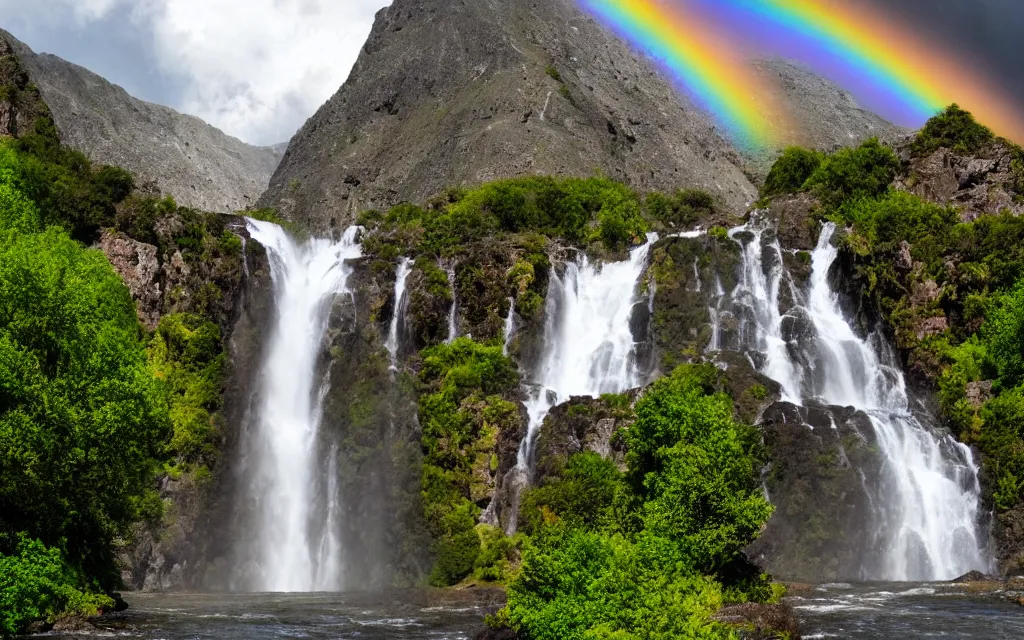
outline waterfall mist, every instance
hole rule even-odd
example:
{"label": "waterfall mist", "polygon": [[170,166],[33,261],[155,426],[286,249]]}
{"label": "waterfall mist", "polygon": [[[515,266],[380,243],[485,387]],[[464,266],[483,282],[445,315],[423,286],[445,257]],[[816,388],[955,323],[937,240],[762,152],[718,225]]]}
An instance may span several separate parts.
{"label": "waterfall mist", "polygon": [[242,485],[249,526],[239,543],[242,576],[237,587],[244,590],[282,592],[339,590],[342,586],[341,545],[338,535],[339,500],[336,473],[337,448],[321,451],[319,438],[323,398],[328,380],[318,363],[333,300],[345,291],[351,268],[344,262],[361,256],[356,227],[349,229],[338,243],[315,238],[299,245],[277,225],[250,219],[248,226],[252,237],[266,248],[271,266],[276,312],[249,420]]}

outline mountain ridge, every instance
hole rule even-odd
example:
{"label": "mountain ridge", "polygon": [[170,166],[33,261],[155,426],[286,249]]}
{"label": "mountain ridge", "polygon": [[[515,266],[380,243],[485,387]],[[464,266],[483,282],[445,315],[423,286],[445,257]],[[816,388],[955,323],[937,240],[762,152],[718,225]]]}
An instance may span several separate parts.
{"label": "mountain ridge", "polygon": [[[378,13],[374,27],[346,83],[296,134],[259,204],[278,208],[285,217],[318,231],[346,226],[361,209],[388,207],[402,201],[423,202],[451,186],[471,186],[494,179],[534,174],[588,176],[600,173],[642,191],[695,187],[710,191],[731,210],[740,211],[757,196],[755,184],[773,159],[766,155],[745,155],[726,139],[711,117],[678,91],[652,64],[568,0],[450,3],[433,0],[398,0]],[[830,149],[875,135],[890,136],[897,128],[853,104],[847,94],[788,62],[766,61],[756,71],[781,77],[788,100],[811,126],[809,145]],[[798,97],[811,87],[811,102]]]}
{"label": "mountain ridge", "polygon": [[198,209],[221,212],[232,212],[253,206],[267,184],[280,158],[278,147],[254,147],[226,134],[195,116],[180,113],[168,107],[140,100],[92,71],[51,54],[38,54],[8,32],[0,29],[0,39],[8,42],[48,105],[64,142],[99,163],[120,166],[133,172],[141,182],[155,183],[162,192],[172,195],[179,204]]}

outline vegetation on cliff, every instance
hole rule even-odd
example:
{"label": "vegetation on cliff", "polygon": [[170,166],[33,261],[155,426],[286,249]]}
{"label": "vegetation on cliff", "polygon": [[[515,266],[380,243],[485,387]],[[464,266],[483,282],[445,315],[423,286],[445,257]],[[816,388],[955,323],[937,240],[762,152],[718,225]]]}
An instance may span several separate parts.
{"label": "vegetation on cliff", "polygon": [[[992,502],[998,513],[1020,508],[1024,501],[1024,379],[1020,355],[1024,350],[1024,219],[1005,210],[997,214],[962,211],[960,207],[933,203],[892,186],[897,175],[907,176],[908,167],[900,163],[895,153],[871,140],[858,148],[840,151],[826,158],[796,189],[797,178],[779,181],[791,190],[808,190],[819,199],[818,217],[832,220],[847,229],[840,242],[855,274],[851,290],[886,322],[914,378],[936,388],[945,419],[961,440],[981,449]],[[969,156],[1005,153],[1014,159],[1012,173],[1019,172],[1021,149],[997,137],[955,104],[931,120],[908,146],[913,157],[920,157],[942,149]],[[792,151],[783,156],[773,173],[798,176],[796,157],[808,157],[813,153]],[[1018,182],[1012,176],[1008,183],[992,186],[1009,189],[1019,199]],[[913,186],[913,174],[902,181]]]}
{"label": "vegetation on cliff", "polygon": [[685,365],[650,387],[636,406],[636,422],[618,434],[627,449],[627,471],[620,471],[614,463],[589,452],[574,455],[559,478],[527,493],[523,502],[524,518],[533,534],[525,544],[521,569],[508,586],[509,604],[497,617],[530,640],[595,637],[694,638],[729,638],[734,632],[710,619],[724,601],[769,600],[774,595],[770,584],[742,557],[742,549],[755,539],[772,511],[757,481],[761,462],[756,430],[734,420],[731,398],[716,392],[718,371],[711,365]]}
{"label": "vegetation on cliff", "polygon": [[427,528],[433,540],[434,565],[430,578],[432,584],[439,586],[455,584],[476,571],[482,580],[491,577],[493,565],[505,559],[493,553],[495,532],[479,524],[480,508],[477,503],[488,498],[487,479],[496,469],[496,445],[503,430],[518,434],[522,427],[518,406],[514,401],[519,379],[513,362],[503,354],[500,346],[478,344],[467,337],[424,350],[421,381],[426,387],[418,402],[424,457],[422,475],[422,499]]}
{"label": "vegetation on cliff", "polygon": [[[135,522],[160,516],[162,506],[154,478],[163,468],[175,475],[187,470],[202,476],[215,455],[224,360],[220,326],[232,314],[220,286],[241,274],[242,246],[220,217],[177,207],[174,201],[136,192],[133,175],[117,167],[94,167],[85,156],[61,145],[51,117],[42,109],[32,128],[19,130],[17,138],[0,139],[0,532],[0,595],[4,612],[0,635],[16,633],[32,620],[93,614],[114,604],[104,595],[121,585],[115,556],[117,543],[130,537]],[[174,255],[176,278],[167,278],[167,291],[153,312],[163,318],[153,333],[146,330],[125,281],[101,250],[86,248],[105,234],[118,233],[133,243],[154,243],[157,261]]]}

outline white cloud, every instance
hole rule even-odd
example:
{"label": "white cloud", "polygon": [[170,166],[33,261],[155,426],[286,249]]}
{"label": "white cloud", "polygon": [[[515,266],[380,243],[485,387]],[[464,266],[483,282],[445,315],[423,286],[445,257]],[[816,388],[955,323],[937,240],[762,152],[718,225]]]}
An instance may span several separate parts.
{"label": "white cloud", "polygon": [[[173,107],[197,116],[239,138],[259,145],[282,141],[288,137],[344,82],[369,32],[375,12],[391,0],[27,0],[40,12],[39,19],[79,22],[84,25],[107,16],[114,8],[130,8],[133,24],[124,27],[140,29],[150,34],[156,60],[164,73],[184,79],[185,93]],[[0,0],[0,9],[26,0]]]}

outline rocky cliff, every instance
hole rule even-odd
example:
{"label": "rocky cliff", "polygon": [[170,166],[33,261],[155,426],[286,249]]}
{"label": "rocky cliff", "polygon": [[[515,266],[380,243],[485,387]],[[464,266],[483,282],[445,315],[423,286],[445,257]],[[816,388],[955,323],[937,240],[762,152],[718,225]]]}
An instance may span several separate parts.
{"label": "rocky cliff", "polygon": [[[751,179],[766,168],[764,157],[745,157],[721,135],[708,116],[676,91],[651,63],[579,10],[572,0],[449,3],[443,0],[398,0],[381,12],[348,81],[297,133],[260,204],[278,207],[285,217],[319,230],[346,226],[361,209],[386,207],[401,201],[423,202],[451,185],[468,185],[522,174],[593,175],[596,171],[643,191],[695,187],[708,190],[738,212],[757,194]],[[780,80],[796,113],[807,123],[805,144],[829,148],[892,132],[892,125],[858,108],[848,95],[798,67],[780,60],[758,64],[758,72]]]}
{"label": "rocky cliff", "polygon": [[64,143],[84,153],[97,163],[123,167],[133,172],[143,182],[154,182],[162,192],[172,195],[181,205],[210,211],[231,212],[252,206],[265,188],[280,158],[280,146],[256,148],[227,135],[197,118],[179,113],[169,108],[138,100],[119,87],[86,69],[49,54],[36,54],[8,33],[0,29],[0,47],[5,42],[17,55],[51,111]]}

